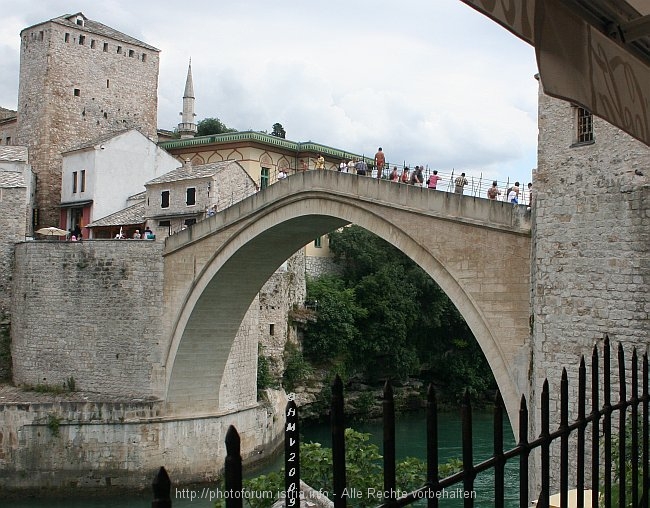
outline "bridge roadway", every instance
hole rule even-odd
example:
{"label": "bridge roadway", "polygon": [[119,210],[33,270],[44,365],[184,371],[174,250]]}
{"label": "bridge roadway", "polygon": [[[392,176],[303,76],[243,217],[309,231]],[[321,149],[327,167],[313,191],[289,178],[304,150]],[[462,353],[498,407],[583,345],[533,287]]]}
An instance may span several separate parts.
{"label": "bridge roadway", "polygon": [[194,415],[236,410],[256,403],[256,342],[247,346],[235,342],[236,335],[246,332],[242,323],[249,306],[267,279],[288,257],[315,238],[352,223],[371,231],[403,251],[429,274],[456,305],[476,337],[494,373],[513,426],[516,430],[520,396],[529,392],[530,340],[531,238],[530,215],[523,206],[438,191],[343,173],[313,170],[289,176],[220,213],[168,238],[164,249],[164,295],[169,345],[164,365],[166,406],[169,414]]}

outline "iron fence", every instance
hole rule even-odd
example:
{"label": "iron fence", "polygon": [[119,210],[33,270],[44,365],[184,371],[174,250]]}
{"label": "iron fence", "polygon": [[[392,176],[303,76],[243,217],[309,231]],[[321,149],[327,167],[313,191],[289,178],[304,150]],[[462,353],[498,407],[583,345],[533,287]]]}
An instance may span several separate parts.
{"label": "iron fence", "polygon": [[[494,474],[494,506],[503,507],[505,503],[505,464],[511,460],[519,462],[519,508],[529,508],[531,498],[536,498],[538,508],[548,508],[551,488],[551,446],[559,441],[559,486],[560,508],[569,507],[569,470],[575,471],[576,507],[585,506],[585,474],[588,467],[591,474],[591,507],[649,507],[650,486],[648,352],[639,359],[635,348],[632,353],[630,365],[630,392],[628,397],[625,356],[622,345],[618,346],[618,376],[612,370],[609,338],[604,341],[601,380],[598,348],[594,346],[591,364],[591,411],[587,413],[587,372],[584,356],[579,365],[576,408],[577,418],[569,423],[569,386],[566,368],[562,372],[560,387],[560,421],[556,429],[551,431],[549,382],[545,379],[540,399],[540,416],[541,430],[538,437],[529,441],[529,422],[533,419],[524,395],[520,399],[518,440],[515,447],[505,451],[503,430],[504,404],[498,392],[495,398],[493,412],[493,456],[478,463],[474,461],[472,441],[472,410],[469,395],[465,395],[461,405],[462,439],[462,470],[445,478],[439,478],[438,408],[433,387],[428,388],[426,407],[426,476],[421,487],[400,496],[396,478],[395,431],[395,407],[391,385],[386,382],[383,395],[383,484],[385,500],[378,508],[392,508],[406,506],[425,498],[428,508],[438,507],[445,489],[460,484],[465,493],[472,493],[477,474],[492,470]],[[333,475],[332,500],[335,508],[345,508],[347,504],[346,492],[345,425],[343,383],[337,375],[332,387],[331,410],[332,466]],[[300,476],[298,412],[295,402],[289,401],[286,411],[285,444],[285,507],[300,505]],[[242,464],[239,435],[232,425],[226,435],[225,492],[242,492]],[[171,486],[166,471],[162,467],[154,481],[154,508],[171,508],[170,492]],[[539,492],[529,492],[529,469],[533,453],[539,453],[541,485]],[[226,508],[242,508],[243,496],[231,496],[226,499]],[[618,383],[618,402],[612,403],[612,380]],[[476,496],[464,495],[464,507],[472,507],[476,501]],[[591,437],[591,464],[587,464],[587,443]]]}

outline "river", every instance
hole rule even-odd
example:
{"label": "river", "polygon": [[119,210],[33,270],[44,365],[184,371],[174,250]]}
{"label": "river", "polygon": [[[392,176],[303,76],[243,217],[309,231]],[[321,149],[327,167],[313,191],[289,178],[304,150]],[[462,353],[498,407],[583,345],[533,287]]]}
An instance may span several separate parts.
{"label": "river", "polygon": [[[38,499],[2,502],[3,508],[143,508],[151,506],[152,497],[149,491],[143,496],[56,500]],[[425,459],[425,421],[423,413],[409,413],[399,417],[396,422],[396,453],[398,459],[410,456]],[[439,455],[441,464],[452,458],[461,458],[461,423],[459,415],[455,413],[440,413],[439,418]],[[491,456],[493,449],[492,413],[474,412],[473,417],[474,431],[473,435],[474,455],[474,462],[477,463]],[[173,508],[212,508],[215,504],[205,499],[198,499],[204,491],[202,487],[194,486],[185,492],[172,488]],[[475,506],[484,507],[494,506],[491,474],[483,473],[477,477],[475,484],[476,497]],[[506,465],[506,506],[517,506],[518,492],[518,470],[516,462]],[[329,426],[323,424],[302,426],[301,433],[306,441],[320,442],[325,446],[330,446]],[[382,449],[382,428],[380,422],[366,422],[349,425],[359,431],[370,433],[372,441]],[[508,449],[514,446],[514,437],[507,421],[504,427],[505,434],[504,447]],[[461,501],[445,500],[440,505],[454,507],[463,505]],[[275,464],[264,468],[268,471],[282,466],[281,456]],[[214,491],[214,485],[207,485],[206,491]],[[197,498],[191,499],[193,493]]]}

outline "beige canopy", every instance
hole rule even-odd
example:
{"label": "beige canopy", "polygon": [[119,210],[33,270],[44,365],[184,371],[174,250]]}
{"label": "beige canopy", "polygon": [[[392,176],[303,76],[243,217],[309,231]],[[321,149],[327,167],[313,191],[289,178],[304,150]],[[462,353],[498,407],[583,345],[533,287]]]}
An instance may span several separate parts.
{"label": "beige canopy", "polygon": [[570,101],[587,109],[650,146],[650,0],[461,0],[500,24],[522,39],[535,47],[538,67],[544,92],[549,95]]}

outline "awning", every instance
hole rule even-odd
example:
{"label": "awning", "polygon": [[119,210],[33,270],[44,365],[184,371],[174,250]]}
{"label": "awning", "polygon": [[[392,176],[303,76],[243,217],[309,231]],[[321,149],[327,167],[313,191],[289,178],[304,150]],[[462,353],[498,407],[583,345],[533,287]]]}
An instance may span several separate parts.
{"label": "awning", "polygon": [[510,0],[506,2],[495,0],[461,0],[500,24],[535,48],[541,83],[546,94],[580,105],[650,146],[650,3],[646,0]]}
{"label": "awning", "polygon": [[62,208],[68,208],[83,207],[89,204],[93,204],[93,200],[85,200],[81,201],[65,202],[60,203],[59,207]]}

